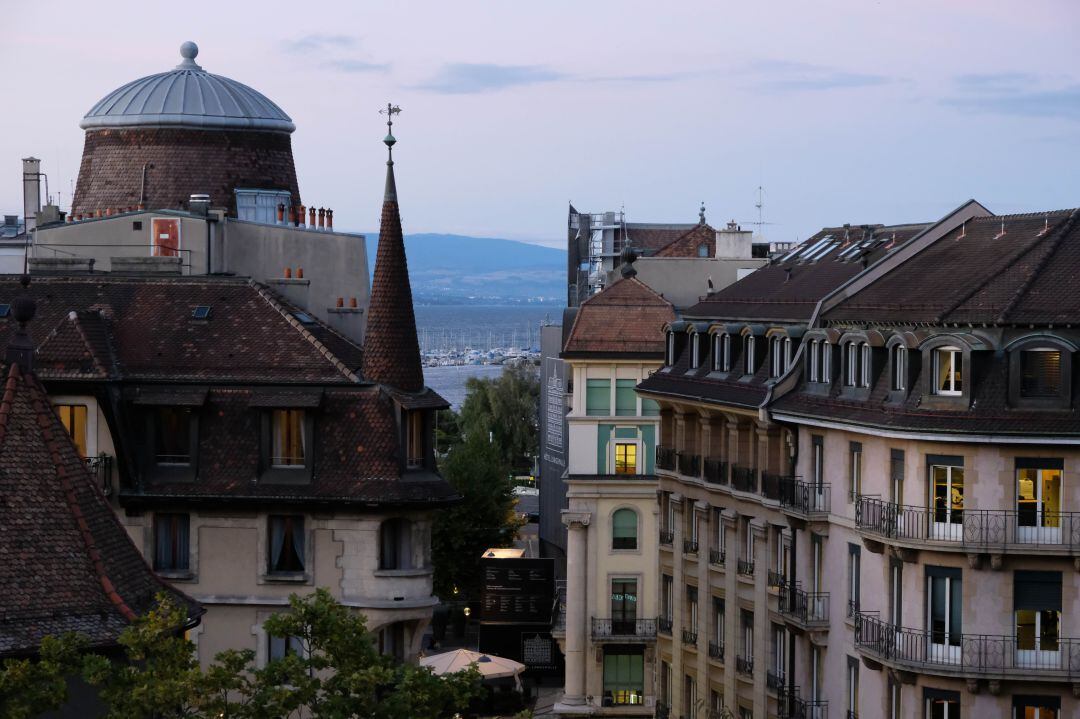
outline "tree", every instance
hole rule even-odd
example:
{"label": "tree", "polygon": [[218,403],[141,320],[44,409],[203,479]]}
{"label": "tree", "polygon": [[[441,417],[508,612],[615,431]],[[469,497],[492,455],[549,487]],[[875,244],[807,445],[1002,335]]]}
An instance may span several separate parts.
{"label": "tree", "polygon": [[455,597],[467,599],[476,597],[483,582],[480,554],[488,548],[510,546],[523,523],[514,510],[515,500],[499,446],[473,434],[464,442],[452,448],[443,468],[443,474],[462,498],[460,502],[441,511],[436,518],[432,532],[432,544],[435,593],[446,600]]}
{"label": "tree", "polygon": [[500,451],[503,462],[513,470],[530,470],[538,445],[538,424],[537,415],[540,391],[539,380],[534,368],[523,366],[507,366],[498,378],[469,378],[466,382],[466,396],[460,412],[461,427],[466,439],[481,439],[492,442]]}
{"label": "tree", "polygon": [[43,641],[40,661],[7,660],[0,671],[0,715],[19,719],[62,706],[66,700],[66,677],[79,673],[98,689],[109,719],[267,719],[305,716],[314,719],[438,719],[464,709],[480,692],[480,674],[474,669],[446,677],[437,677],[424,667],[399,663],[379,654],[362,616],[336,602],[324,588],[307,597],[290,596],[290,611],[267,619],[264,627],[269,635],[295,637],[302,650],[256,669],[252,650],[221,652],[206,671],[201,670],[190,642],[177,632],[186,613],[163,594],[156,608],[124,630],[119,640],[124,656],[120,661],[92,653],[79,658],[84,644],[73,635]]}

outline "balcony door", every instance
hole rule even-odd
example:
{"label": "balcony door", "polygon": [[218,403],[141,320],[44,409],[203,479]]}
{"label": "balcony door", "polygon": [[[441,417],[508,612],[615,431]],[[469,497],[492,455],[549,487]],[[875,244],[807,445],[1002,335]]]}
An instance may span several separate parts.
{"label": "balcony door", "polygon": [[962,655],[962,581],[960,569],[941,567],[927,567],[927,628],[929,637],[928,650],[928,661],[935,663],[960,663]]}
{"label": "balcony door", "polygon": [[1062,460],[1026,460],[1017,461],[1017,517],[1016,540],[1021,543],[1046,544],[1062,544],[1061,513],[1062,481]]}
{"label": "balcony door", "polygon": [[638,589],[637,579],[623,578],[612,579],[611,586],[611,607],[612,635],[631,636],[636,634],[635,630],[637,617]]}
{"label": "balcony door", "polygon": [[1045,670],[1063,669],[1060,641],[1060,632],[1062,601],[1062,574],[1058,572],[1034,571],[1015,571],[1014,576],[1014,610],[1016,629],[1016,666]]}
{"label": "balcony door", "polygon": [[963,540],[964,498],[964,470],[962,466],[942,465],[932,465],[930,469],[931,485],[931,518],[930,537],[937,540],[948,541],[959,541]]}

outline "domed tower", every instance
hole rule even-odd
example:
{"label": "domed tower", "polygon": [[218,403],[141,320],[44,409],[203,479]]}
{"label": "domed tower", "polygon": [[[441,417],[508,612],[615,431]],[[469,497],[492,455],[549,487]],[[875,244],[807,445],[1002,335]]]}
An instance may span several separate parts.
{"label": "domed tower", "polygon": [[243,203],[292,206],[300,204],[290,136],[296,127],[286,113],[264,95],[237,81],[207,72],[194,61],[199,51],[195,43],[186,42],[179,48],[183,61],[172,70],[138,79],[111,92],[91,108],[79,125],[86,130],[84,150],[71,212],[92,215],[98,210],[143,208],[148,209],[187,209],[191,194],[209,194],[212,205],[226,207],[229,216],[237,216],[237,189],[242,189]]}

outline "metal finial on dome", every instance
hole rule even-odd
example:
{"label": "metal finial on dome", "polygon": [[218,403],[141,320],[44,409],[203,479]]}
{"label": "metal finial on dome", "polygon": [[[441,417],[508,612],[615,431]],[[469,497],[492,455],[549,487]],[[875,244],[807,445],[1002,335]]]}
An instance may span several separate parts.
{"label": "metal finial on dome", "polygon": [[194,62],[199,52],[197,44],[191,41],[185,41],[180,47],[180,54],[183,59],[177,68],[201,69],[201,67]]}
{"label": "metal finial on dome", "polygon": [[9,364],[17,364],[25,371],[31,371],[33,367],[34,346],[26,329],[27,324],[34,318],[37,309],[36,302],[29,293],[30,277],[27,273],[20,278],[22,292],[12,300],[11,307],[14,319],[18,322],[18,327],[9,340],[5,353],[5,361]]}

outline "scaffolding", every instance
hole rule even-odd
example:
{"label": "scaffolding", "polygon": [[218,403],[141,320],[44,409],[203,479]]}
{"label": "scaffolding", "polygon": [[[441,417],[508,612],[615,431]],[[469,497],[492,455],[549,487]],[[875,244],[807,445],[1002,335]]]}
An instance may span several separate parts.
{"label": "scaffolding", "polygon": [[603,290],[607,283],[609,273],[614,269],[623,250],[626,236],[625,212],[580,213],[570,207],[568,224],[568,306],[577,306],[587,298]]}

